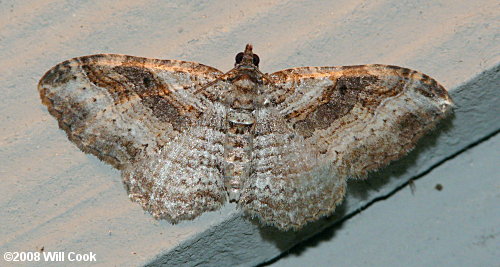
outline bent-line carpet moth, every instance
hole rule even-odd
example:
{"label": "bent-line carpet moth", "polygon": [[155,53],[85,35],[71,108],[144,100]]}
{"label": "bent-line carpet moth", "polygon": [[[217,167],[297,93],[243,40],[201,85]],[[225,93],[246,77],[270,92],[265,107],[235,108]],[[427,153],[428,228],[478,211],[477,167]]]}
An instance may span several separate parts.
{"label": "bent-line carpet moth", "polygon": [[166,219],[173,223],[194,218],[206,211],[216,210],[227,201],[236,202],[246,213],[283,230],[300,228],[309,222],[332,213],[344,196],[347,178],[360,177],[401,157],[414,147],[417,140],[436,125],[451,109],[452,101],[445,89],[429,76],[410,69],[387,65],[372,65],[329,67],[299,67],[264,75],[258,68],[259,57],[252,53],[252,45],[247,45],[244,52],[237,54],[235,67],[226,73],[198,63],[173,60],[163,60],[111,54],[86,56],[64,61],[47,72],[40,81],[38,89],[43,102],[70,139],[84,152],[90,153],[120,169],[130,197],[157,218]]}

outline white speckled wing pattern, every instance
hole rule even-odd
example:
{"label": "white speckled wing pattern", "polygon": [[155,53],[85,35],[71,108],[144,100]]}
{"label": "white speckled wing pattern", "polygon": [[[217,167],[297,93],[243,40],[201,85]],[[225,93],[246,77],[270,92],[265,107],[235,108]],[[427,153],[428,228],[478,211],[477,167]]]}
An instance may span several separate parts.
{"label": "white speckled wing pattern", "polygon": [[284,70],[270,75],[273,88],[270,93],[277,104],[274,111],[262,116],[261,125],[287,125],[265,131],[256,130],[255,147],[255,170],[246,187],[241,205],[251,214],[282,229],[300,228],[306,223],[332,213],[344,196],[346,180],[351,177],[365,177],[368,171],[375,170],[404,155],[415,146],[417,140],[436,125],[451,110],[452,102],[444,88],[427,75],[401,67],[382,65],[365,65],[340,67],[307,67]]}
{"label": "white speckled wing pattern", "polygon": [[431,129],[451,111],[452,102],[446,90],[429,76],[406,68],[384,65],[372,65],[333,67],[307,67],[284,70],[268,75],[258,70],[259,59],[248,44],[245,51],[237,55],[235,68],[224,74],[213,68],[192,62],[150,59],[119,55],[96,55],[77,58],[63,62],[47,72],[38,85],[42,101],[59,121],[59,125],[82,150],[95,155],[121,170],[130,196],[156,217],[174,222],[195,218],[204,212],[217,209],[227,201],[233,201],[248,214],[282,230],[299,229],[309,222],[332,213],[344,197],[347,178],[365,177],[368,171],[377,169],[402,156],[414,147],[418,139]]}
{"label": "white speckled wing pattern", "polygon": [[199,90],[206,84],[215,81],[222,73],[216,69],[196,63],[172,60],[160,60],[109,54],[76,58],[66,61],[49,70],[39,83],[39,89],[42,100],[52,114],[58,119],[60,127],[66,131],[70,139],[82,149],[123,170],[123,179],[128,188],[130,198],[138,202],[157,218],[164,218],[174,222],[195,217],[207,210],[214,210],[224,203],[226,197],[220,171],[216,168],[222,163],[221,146],[223,141],[220,122],[225,116],[215,112],[214,105]]}
{"label": "white speckled wing pattern", "polygon": [[157,218],[163,218],[175,223],[181,220],[193,219],[205,211],[216,210],[226,201],[226,193],[220,168],[223,164],[224,143],[225,137],[223,130],[224,109],[220,105],[216,105],[216,108],[207,110],[195,123],[162,147],[159,153],[146,154],[137,162],[126,167],[123,173],[124,182],[128,186],[129,196],[140,204]]}
{"label": "white speckled wing pattern", "polygon": [[302,136],[298,135],[291,126],[275,108],[259,110],[257,118],[256,135],[254,140],[253,173],[245,184],[239,204],[247,213],[258,218],[264,223],[271,224],[281,229],[299,229],[308,222],[332,213],[338,203],[343,199],[346,181],[345,176],[337,175],[336,171],[331,163],[332,159],[321,153],[317,146],[311,144]]}

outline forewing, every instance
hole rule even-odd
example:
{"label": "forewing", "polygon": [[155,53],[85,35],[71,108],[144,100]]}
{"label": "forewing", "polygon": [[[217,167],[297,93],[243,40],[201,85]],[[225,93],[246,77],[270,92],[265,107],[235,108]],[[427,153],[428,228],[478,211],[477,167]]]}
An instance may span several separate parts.
{"label": "forewing", "polygon": [[206,97],[196,93],[205,85],[213,81],[222,73],[218,70],[198,63],[170,60],[161,60],[110,54],[103,54],[76,58],[60,63],[47,72],[40,81],[38,87],[42,101],[53,116],[57,118],[60,127],[66,131],[70,140],[76,143],[83,151],[94,154],[101,159],[119,168],[133,161],[140,151],[152,153],[174,138],[204,112],[211,104]]}
{"label": "forewing", "polygon": [[301,135],[310,146],[316,146],[321,153],[331,159],[338,175],[349,177],[361,177],[366,175],[368,171],[379,168],[400,157],[413,148],[419,138],[435,126],[437,122],[448,114],[452,107],[452,101],[446,90],[433,79],[426,75],[416,71],[395,66],[383,65],[365,65],[361,66],[331,67],[308,67],[284,70],[270,75],[282,97],[277,100],[279,110],[297,134]]}

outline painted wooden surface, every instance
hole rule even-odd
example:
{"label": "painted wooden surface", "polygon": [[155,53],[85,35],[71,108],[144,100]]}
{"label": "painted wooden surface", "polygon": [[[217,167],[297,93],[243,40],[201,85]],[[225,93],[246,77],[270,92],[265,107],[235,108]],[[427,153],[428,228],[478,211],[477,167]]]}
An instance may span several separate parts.
{"label": "painted wooden surface", "polygon": [[[26,1],[2,0],[0,4],[0,87],[3,93],[0,99],[0,226],[0,251],[59,251],[83,253],[94,252],[97,256],[97,265],[135,266],[150,263],[197,265],[254,265],[274,257],[291,246],[356,210],[377,197],[383,196],[412,177],[499,128],[497,86],[491,83],[498,80],[499,45],[498,34],[498,2],[490,0],[476,1],[373,1],[315,1],[313,5],[302,1],[188,1],[77,1],[43,0]],[[268,72],[299,66],[324,66],[375,63],[399,65],[418,70],[434,77],[450,90],[457,104],[454,118],[444,123],[405,159],[392,165],[365,182],[350,182],[347,200],[335,215],[319,222],[298,233],[279,233],[272,229],[263,228],[240,216],[234,205],[227,205],[219,211],[208,213],[194,221],[171,225],[163,221],[156,221],[128,198],[122,184],[119,172],[90,155],[84,154],[68,140],[41,103],[36,88],[38,80],[49,68],[62,61],[77,56],[100,53],[116,53],[158,58],[196,61],[226,71],[233,66],[235,54],[247,43],[253,43],[255,52],[261,57],[261,71]]]}

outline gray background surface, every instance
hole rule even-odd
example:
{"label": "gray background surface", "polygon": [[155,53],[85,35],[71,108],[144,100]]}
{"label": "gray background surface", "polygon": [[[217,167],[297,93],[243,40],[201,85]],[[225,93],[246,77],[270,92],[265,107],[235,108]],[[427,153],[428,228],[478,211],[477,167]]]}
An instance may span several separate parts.
{"label": "gray background surface", "polygon": [[[415,259],[414,263],[425,262],[424,250],[444,254],[443,264],[476,259],[489,267],[495,263],[486,260],[498,255],[498,178],[498,142],[488,141],[488,154],[458,155],[477,162],[491,162],[477,174],[447,168],[439,178],[444,187],[442,192],[433,191],[434,177],[428,188],[425,177],[416,181],[415,194],[389,205],[393,198],[406,194],[405,190],[359,213],[355,213],[377,198],[386,196],[411,179],[424,173],[437,164],[442,164],[427,176],[448,165],[448,158],[500,128],[498,89],[500,55],[498,1],[341,0],[307,1],[266,0],[248,1],[162,1],[36,0],[28,1],[0,0],[0,14],[0,131],[0,251],[58,251],[97,254],[96,266],[191,265],[255,265],[271,260],[294,245],[351,214],[357,214],[341,226],[353,233],[344,237],[345,231],[327,230],[319,245],[306,245],[306,249],[282,261],[302,262],[296,255],[304,255],[304,260],[319,265],[333,263],[324,252],[322,244],[333,243],[337,246],[329,250],[338,262],[358,260],[360,266],[376,262],[398,265],[402,258]],[[323,66],[377,63],[398,65],[419,70],[435,78],[449,90],[457,105],[454,115],[421,141],[417,149],[404,158],[366,180],[349,182],[347,198],[333,216],[310,225],[300,232],[281,233],[258,225],[242,217],[232,204],[218,211],[207,213],[195,220],[174,225],[155,220],[127,197],[118,171],[81,151],[68,140],[41,103],[36,88],[39,78],[52,66],[71,57],[100,53],[117,53],[148,57],[196,61],[226,71],[233,66],[234,55],[242,50],[246,43],[253,43],[255,52],[261,57],[261,70],[265,73],[298,66]],[[417,219],[438,214],[442,216],[423,223],[414,223],[409,213]],[[373,223],[361,223],[362,219],[370,214],[383,217]],[[427,237],[441,229],[443,243]],[[391,230],[401,233],[410,225],[415,226],[404,235],[391,236]],[[394,251],[377,242],[393,240]],[[472,203],[483,192],[489,201]],[[484,245],[473,245],[484,236]],[[380,257],[391,251],[395,257]],[[441,220],[446,226],[431,224]],[[319,253],[308,260],[306,254]],[[483,176],[488,169],[492,176]],[[25,265],[40,266],[40,262]],[[416,201],[420,196],[428,200]],[[473,221],[475,227],[466,228]],[[0,259],[0,266],[8,264]]]}
{"label": "gray background surface", "polygon": [[[339,225],[332,227],[315,237],[294,248],[277,261],[266,266],[418,266],[500,266],[500,181],[499,176],[500,134],[490,138],[439,165],[423,176],[414,181],[414,189],[407,185],[387,199],[378,201],[368,208]],[[442,186],[441,192],[435,188],[438,184]]]}

